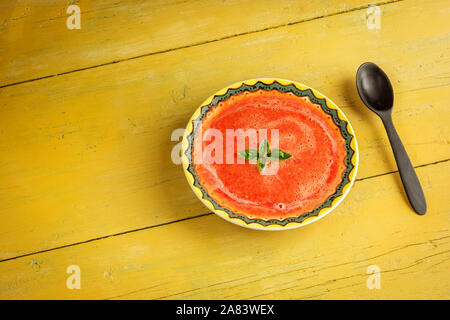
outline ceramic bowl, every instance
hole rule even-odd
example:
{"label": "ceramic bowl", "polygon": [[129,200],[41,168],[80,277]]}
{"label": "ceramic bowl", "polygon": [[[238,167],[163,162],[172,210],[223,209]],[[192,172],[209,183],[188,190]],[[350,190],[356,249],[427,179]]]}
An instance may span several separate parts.
{"label": "ceramic bowl", "polygon": [[[359,156],[357,143],[354,131],[350,123],[340,108],[327,97],[316,90],[303,84],[290,80],[271,78],[258,78],[237,82],[218,91],[203,102],[197,109],[189,121],[182,142],[182,159],[183,169],[189,184],[195,194],[211,211],[228,221],[244,227],[261,230],[285,230],[304,226],[320,219],[332,211],[341,203],[348,193],[355,179],[358,166]],[[305,213],[298,217],[293,217],[282,220],[274,219],[270,220],[252,219],[240,214],[235,213],[213,200],[199,182],[193,167],[192,160],[193,139],[198,125],[211,108],[234,95],[247,91],[254,91],[259,89],[268,90],[274,89],[283,92],[290,92],[298,96],[307,96],[314,103],[320,106],[324,112],[330,115],[333,121],[338,127],[345,141],[345,146],[347,150],[347,155],[345,159],[346,167],[342,180],[334,194],[311,212]]]}

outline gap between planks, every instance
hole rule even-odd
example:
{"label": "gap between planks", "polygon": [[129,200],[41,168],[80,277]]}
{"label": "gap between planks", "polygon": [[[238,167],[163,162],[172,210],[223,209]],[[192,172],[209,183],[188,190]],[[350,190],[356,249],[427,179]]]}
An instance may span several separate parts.
{"label": "gap between planks", "polygon": [[[168,225],[188,220],[209,216],[215,213],[211,212],[201,214],[180,219],[140,228],[125,231],[117,233],[90,239],[69,244],[29,253],[23,254],[21,255],[0,260],[0,263],[25,257],[43,253],[65,248],[79,245],[95,241],[106,239],[112,237],[119,236],[145,230]],[[396,173],[399,171],[397,170],[362,178],[355,179],[355,183],[362,181],[387,175]],[[416,166],[414,168],[416,169],[433,165],[444,163],[450,161],[450,159],[446,159],[430,163]]]}
{"label": "gap between planks", "polygon": [[374,4],[366,5],[332,13],[309,18],[277,25],[255,30],[225,36],[220,38],[209,40],[199,42],[173,48],[157,51],[146,53],[132,57],[115,60],[96,65],[63,72],[25,80],[2,85],[0,85],[0,89],[12,86],[36,81],[69,74],[92,69],[141,58],[188,48],[195,47],[207,44],[229,39],[276,29],[316,20],[323,18],[335,16],[352,12],[368,8],[370,6],[382,6],[400,2],[406,0],[391,0],[387,1],[382,1]]}

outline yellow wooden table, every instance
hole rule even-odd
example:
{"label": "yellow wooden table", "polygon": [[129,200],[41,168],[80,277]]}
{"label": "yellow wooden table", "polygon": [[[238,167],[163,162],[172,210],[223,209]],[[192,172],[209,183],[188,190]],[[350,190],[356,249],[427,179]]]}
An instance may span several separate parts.
{"label": "yellow wooden table", "polygon": [[[395,1],[369,0],[277,1],[79,0],[70,8],[67,0],[0,1],[0,299],[274,299],[450,299],[449,191],[450,187],[450,4],[448,0],[411,0]],[[210,213],[190,190],[180,166],[171,162],[171,150],[179,141],[170,141],[173,130],[184,127],[194,110],[208,95],[233,82],[254,77],[277,77],[295,80],[314,87],[333,99],[344,111],[355,129],[360,149],[360,167],[355,184],[345,201],[327,217],[303,228],[280,232],[260,232],[235,226]],[[380,120],[360,103],[355,86],[356,68],[365,61],[377,62],[390,76],[395,92],[394,122],[414,165],[425,192],[429,208],[425,217],[414,214],[406,199],[390,147]],[[80,11],[80,24],[77,30],[77,7]]]}

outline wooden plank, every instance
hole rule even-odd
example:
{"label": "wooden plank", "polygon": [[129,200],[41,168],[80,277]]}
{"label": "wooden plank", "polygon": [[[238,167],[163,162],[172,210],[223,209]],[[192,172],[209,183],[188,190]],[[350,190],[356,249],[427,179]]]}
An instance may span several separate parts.
{"label": "wooden plank", "polygon": [[[426,216],[418,216],[408,206],[404,193],[399,191],[400,177],[396,174],[389,174],[356,182],[348,200],[328,216],[317,222],[299,229],[283,232],[262,232],[237,227],[214,215],[189,220],[12,260],[0,263],[0,298],[91,299],[115,298],[126,299],[310,299],[450,299],[450,283],[448,277],[450,250],[448,190],[450,186],[450,161],[442,163],[419,168],[417,172],[428,195],[429,211]],[[66,289],[66,268],[71,265],[79,265],[81,272],[81,290]],[[367,267],[376,264],[380,269],[381,289],[368,290],[366,283],[368,278]]]}
{"label": "wooden plank", "polygon": [[27,80],[84,68],[152,53],[195,44],[255,31],[350,10],[367,5],[374,1],[364,0],[354,0],[338,1],[328,0],[317,2],[312,5],[309,1],[269,0],[254,1],[248,0],[231,1],[213,0],[190,1],[168,0],[137,1],[133,0],[112,1],[110,0],[80,1],[76,3],[81,9],[81,30],[69,30],[66,26],[68,2],[63,0],[48,0],[44,1],[28,0],[0,1],[0,86]]}
{"label": "wooden plank", "polygon": [[171,163],[170,154],[175,142],[169,143],[172,130],[185,126],[187,120],[202,100],[221,87],[239,80],[260,76],[273,76],[301,81],[320,90],[341,106],[355,128],[361,152],[359,178],[391,172],[396,168],[385,133],[379,120],[359,102],[354,84],[355,70],[362,61],[372,60],[380,64],[391,77],[396,93],[394,121],[414,164],[421,165],[450,158],[449,127],[450,111],[446,103],[450,98],[449,89],[450,53],[447,12],[441,9],[447,5],[446,1],[407,1],[383,6],[382,30],[366,30],[365,9],[277,29],[156,55],[98,68],[0,89],[0,217],[2,224],[0,235],[0,258],[4,259],[95,238],[168,222],[204,213],[206,209],[190,191],[180,167]]}

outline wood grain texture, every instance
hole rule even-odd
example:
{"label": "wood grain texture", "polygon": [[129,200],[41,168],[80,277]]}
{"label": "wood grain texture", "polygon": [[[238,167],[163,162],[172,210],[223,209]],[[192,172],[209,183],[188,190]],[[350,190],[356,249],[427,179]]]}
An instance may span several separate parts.
{"label": "wood grain texture", "polygon": [[[429,211],[424,217],[411,212],[404,195],[399,189],[400,179],[398,174],[389,174],[356,182],[347,200],[330,215],[311,225],[284,232],[263,232],[236,227],[214,215],[194,219],[34,255],[0,263],[0,298],[50,298],[185,299],[310,299],[340,298],[345,299],[450,299],[450,285],[448,273],[450,265],[449,217],[450,209],[448,198],[450,161],[418,168],[417,172],[428,195]],[[81,290],[66,289],[66,267],[77,264],[81,270]],[[368,276],[366,272],[368,265],[377,265],[381,270],[381,289],[370,290],[365,286]]]}
{"label": "wood grain texture", "polygon": [[[450,32],[448,1],[407,0],[381,5],[381,30],[368,30],[365,0],[307,2],[303,1],[131,1],[79,1],[82,11],[82,30],[66,30],[66,1],[52,0],[40,3],[21,0],[0,2],[0,250],[0,299],[42,298],[135,299],[450,299],[449,251],[450,121]],[[237,227],[209,213],[189,189],[180,166],[171,163],[170,154],[177,141],[169,141],[174,128],[182,128],[199,104],[213,92],[235,81],[262,76],[286,78],[302,82],[323,92],[342,108],[355,129],[360,149],[360,167],[356,183],[343,203],[330,216],[304,228],[283,232],[261,232]],[[360,103],[354,79],[357,67],[366,60],[379,64],[391,78],[395,93],[393,120],[422,182],[429,208],[427,216],[415,216],[407,201],[381,121]],[[81,290],[66,289],[67,266],[80,265],[82,281]],[[366,285],[368,265],[378,265],[381,270],[381,290],[369,290]],[[28,80],[32,81],[5,87],[1,86]]]}
{"label": "wood grain texture", "polygon": [[359,179],[397,170],[381,121],[362,105],[356,93],[354,78],[357,67],[363,61],[372,60],[380,64],[392,79],[396,95],[393,119],[414,165],[422,165],[450,158],[448,122],[450,118],[449,99],[450,49],[446,1],[407,1],[383,6],[382,30],[367,30],[365,9],[289,26],[119,63],[0,89],[0,217],[2,224],[0,231],[0,260],[109,235],[166,223],[207,212],[188,187],[181,169],[170,161],[171,148],[177,143],[169,141],[173,130],[184,126],[195,109],[207,96],[226,85],[239,80],[261,76],[271,76],[297,80],[318,89],[341,106],[355,129],[361,153]]}
{"label": "wood grain texture", "polygon": [[0,86],[94,66],[135,57],[220,39],[237,35],[324,16],[365,6],[372,2],[368,0],[348,0],[344,2],[331,0],[316,1],[314,5],[304,1],[236,0],[229,1],[213,0],[182,1],[178,0],[154,0],[150,1],[132,0],[82,0],[75,2],[81,8],[81,30],[70,30],[66,27],[68,0],[48,0],[44,1],[32,0],[9,1],[0,1]]}

